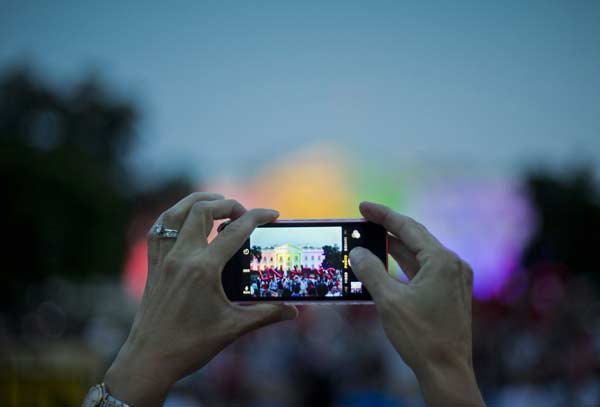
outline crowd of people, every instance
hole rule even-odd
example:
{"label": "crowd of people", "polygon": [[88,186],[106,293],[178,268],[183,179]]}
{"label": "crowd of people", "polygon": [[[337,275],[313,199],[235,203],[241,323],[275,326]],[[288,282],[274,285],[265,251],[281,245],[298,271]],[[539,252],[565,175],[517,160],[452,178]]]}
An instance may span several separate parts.
{"label": "crowd of people", "polygon": [[[317,394],[330,393],[331,405],[355,407],[363,405],[390,407],[424,407],[415,378],[386,340],[374,307],[368,306],[346,307],[307,307],[303,309],[297,323],[289,323],[267,329],[259,335],[249,335],[236,342],[205,369],[186,382],[182,382],[172,394],[172,405],[181,400],[190,403],[208,399],[208,405],[231,404],[247,407],[262,405],[279,406],[314,405],[307,400]],[[508,407],[553,406],[600,406],[600,315],[597,298],[591,282],[572,275],[557,277],[530,272],[516,273],[499,299],[473,300],[473,362],[482,392],[489,405]],[[270,386],[263,386],[265,376],[270,378]]]}
{"label": "crowd of people", "polygon": [[269,268],[262,270],[253,271],[252,276],[252,282],[250,288],[251,295],[255,297],[337,297],[342,295],[342,275],[341,271],[334,268],[300,268],[295,267],[288,270]]}

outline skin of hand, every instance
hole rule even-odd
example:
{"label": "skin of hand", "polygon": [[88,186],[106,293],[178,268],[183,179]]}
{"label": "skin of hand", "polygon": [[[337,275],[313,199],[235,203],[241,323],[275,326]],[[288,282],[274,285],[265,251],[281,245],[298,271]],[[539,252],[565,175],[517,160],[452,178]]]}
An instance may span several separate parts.
{"label": "skin of hand", "polygon": [[[243,306],[230,303],[222,288],[221,273],[226,263],[239,249],[258,225],[274,221],[279,216],[276,211],[268,209],[246,210],[238,201],[225,199],[221,194],[195,193],[186,197],[161,215],[158,221],[166,228],[180,231],[177,239],[158,238],[151,230],[148,236],[148,254],[149,268],[145,290],[128,338],[105,376],[104,381],[111,395],[133,406],[161,406],[169,389],[179,379],[201,368],[225,347],[246,332],[275,322],[297,318],[298,312],[294,306],[279,304],[262,304]],[[207,239],[215,219],[232,219],[231,223],[209,244]]]}
{"label": "skin of hand", "polygon": [[352,250],[350,254],[352,269],[372,295],[386,335],[402,358],[415,373],[428,406],[484,406],[483,400],[477,385],[472,363],[472,345],[471,310],[473,273],[469,265],[441,244],[423,225],[380,204],[362,202],[359,209],[367,220],[382,225],[388,232],[388,250],[410,280],[407,284],[391,276],[380,259],[366,249],[359,247]]}

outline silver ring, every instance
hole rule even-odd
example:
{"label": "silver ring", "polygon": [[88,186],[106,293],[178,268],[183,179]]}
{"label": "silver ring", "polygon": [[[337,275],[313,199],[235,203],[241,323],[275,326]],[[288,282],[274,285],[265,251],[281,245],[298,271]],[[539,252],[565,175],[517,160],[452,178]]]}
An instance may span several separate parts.
{"label": "silver ring", "polygon": [[156,236],[160,238],[171,239],[177,239],[179,231],[178,230],[165,228],[163,226],[161,223],[156,223],[153,228],[153,231]]}

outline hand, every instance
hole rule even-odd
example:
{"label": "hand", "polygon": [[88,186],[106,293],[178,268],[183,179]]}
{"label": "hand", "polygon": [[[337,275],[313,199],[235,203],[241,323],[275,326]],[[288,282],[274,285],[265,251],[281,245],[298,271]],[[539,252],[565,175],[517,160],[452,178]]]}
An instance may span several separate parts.
{"label": "hand", "polygon": [[[129,336],[105,377],[105,384],[112,395],[134,407],[161,405],[168,390],[175,381],[203,366],[225,347],[246,332],[271,323],[295,318],[298,312],[295,307],[281,304],[262,304],[250,306],[235,305],[228,300],[222,288],[221,272],[225,264],[239,249],[258,225],[274,221],[279,213],[268,209],[255,209],[248,211],[236,200],[226,200],[219,194],[195,193],[188,196],[161,215],[158,221],[166,228],[180,230],[177,239],[158,238],[151,230],[148,236],[148,248],[149,270],[144,294]],[[209,245],[207,238],[213,226],[213,220],[229,218],[233,220]]]}
{"label": "hand", "polygon": [[455,254],[444,247],[426,228],[409,217],[401,215],[382,205],[364,202],[360,206],[361,213],[367,220],[384,226],[388,231],[389,252],[399,264],[410,281],[405,283],[392,277],[379,259],[367,249],[357,247],[351,251],[350,256],[353,270],[372,295],[382,322],[386,335],[405,362],[415,372],[428,405],[459,406],[484,406],[475,378],[472,363],[472,346],[471,311],[473,274],[471,268]]}

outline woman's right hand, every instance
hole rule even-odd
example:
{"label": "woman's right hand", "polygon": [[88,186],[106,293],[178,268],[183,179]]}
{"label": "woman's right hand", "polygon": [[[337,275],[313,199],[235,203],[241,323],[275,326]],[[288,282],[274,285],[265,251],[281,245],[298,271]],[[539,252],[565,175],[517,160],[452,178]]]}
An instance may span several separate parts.
{"label": "woman's right hand", "polygon": [[366,220],[382,225],[389,231],[389,252],[398,262],[410,281],[405,283],[392,277],[378,257],[362,247],[353,249],[350,254],[352,269],[365,285],[374,299],[386,334],[395,348],[417,377],[428,406],[480,406],[484,404],[476,382],[472,362],[472,346],[471,311],[473,274],[470,266],[441,244],[423,225],[380,204],[364,202],[359,207]]}

